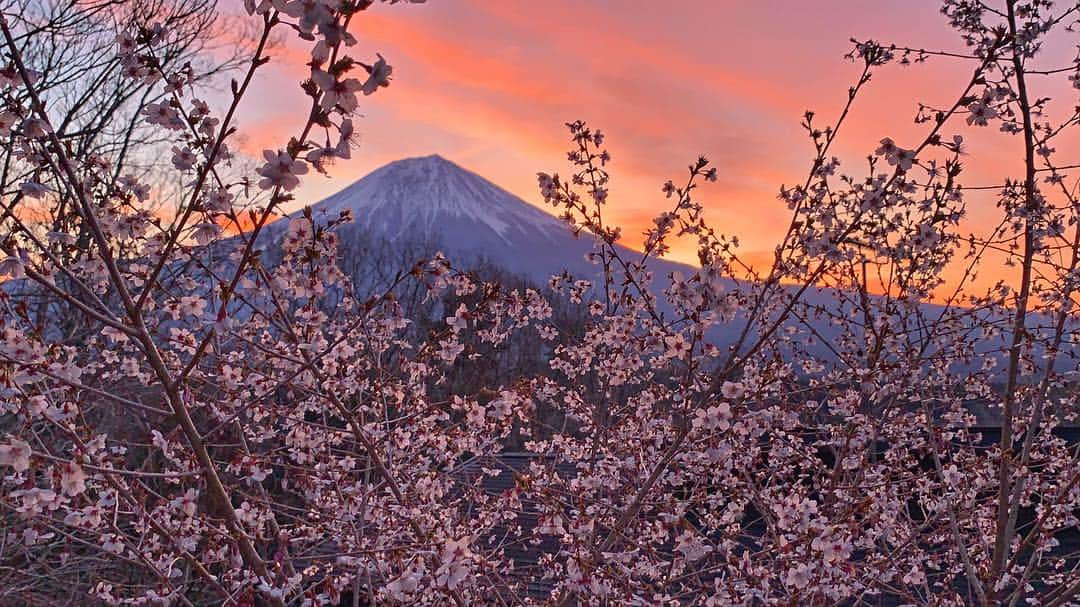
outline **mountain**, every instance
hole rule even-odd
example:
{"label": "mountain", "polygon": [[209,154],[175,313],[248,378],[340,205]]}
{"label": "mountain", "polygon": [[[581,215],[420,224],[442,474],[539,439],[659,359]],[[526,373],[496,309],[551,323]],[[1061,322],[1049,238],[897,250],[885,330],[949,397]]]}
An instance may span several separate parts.
{"label": "mountain", "polygon": [[[544,285],[551,275],[565,269],[579,277],[595,278],[599,270],[584,258],[593,246],[590,236],[575,237],[563,221],[529,204],[484,178],[438,155],[396,160],[379,168],[333,195],[312,206],[315,217],[335,218],[346,208],[353,213],[355,230],[393,243],[414,242],[433,242],[456,264],[467,265],[483,260]],[[655,266],[659,277],[677,269],[689,274],[690,266],[665,261]],[[350,230],[346,229],[341,238],[348,238]],[[636,255],[631,250],[623,249],[627,255]]]}
{"label": "mountain", "polygon": [[[586,233],[575,237],[563,221],[527,203],[484,178],[440,156],[432,155],[391,162],[311,207],[316,218],[334,219],[346,208],[352,212],[355,224],[338,229],[341,241],[377,239],[390,244],[427,243],[442,251],[456,267],[467,268],[481,260],[543,286],[549,277],[567,269],[573,276],[597,281],[601,270],[585,258],[593,248],[593,238]],[[837,292],[826,288],[811,288],[801,295],[801,300],[819,312],[808,318],[789,318],[787,324],[795,327],[806,321],[813,337],[802,346],[821,361],[835,358],[828,344],[841,335],[833,318],[852,315],[854,306]],[[676,271],[688,276],[696,270],[691,266],[655,258],[648,263],[654,277],[656,293],[670,285],[669,275]],[[732,321],[713,327],[708,336],[718,346],[732,345],[745,326],[745,318],[739,313]],[[1008,333],[1003,330],[996,338],[981,340],[976,351],[1002,356]],[[939,305],[920,304],[920,314],[931,323],[945,311]],[[264,236],[277,241],[289,222],[281,221],[270,225]],[[1033,317],[1030,332],[1047,330],[1050,318]],[[389,268],[390,272],[408,268],[416,259],[399,257],[400,267]],[[351,259],[353,267],[382,263],[377,260]],[[620,246],[624,259],[634,259],[641,254]],[[970,371],[980,363],[975,359],[970,365],[955,366],[956,371]],[[662,313],[668,310],[662,295],[658,303]],[[735,281],[727,280],[729,288],[737,287]]]}
{"label": "mountain", "polygon": [[[378,239],[394,247],[406,248],[409,243],[428,243],[444,253],[457,268],[470,269],[482,261],[543,286],[551,276],[567,269],[573,277],[600,283],[602,269],[585,258],[596,242],[588,232],[576,237],[562,220],[537,208],[486,179],[438,155],[394,160],[311,207],[314,218],[335,219],[344,209],[352,212],[354,223],[337,229],[342,243]],[[690,277],[695,267],[662,259],[649,260],[659,312],[667,314],[672,310],[659,290],[668,288],[673,271]],[[745,326],[745,319],[737,316],[734,320],[712,328],[708,336],[718,345],[733,345]],[[830,291],[812,289],[803,294],[803,301],[836,311],[843,306]],[[832,340],[839,333],[829,320],[813,321],[818,338]],[[370,264],[385,263],[376,259],[342,259],[343,265],[368,273]],[[288,223],[287,219],[270,225],[266,237],[277,241]],[[391,257],[400,267],[389,268],[391,272],[408,268],[417,259],[401,255]],[[619,245],[620,256],[627,261],[639,259],[641,253]],[[828,349],[817,343],[809,349],[822,356],[830,356]],[[737,286],[735,280],[725,280],[728,290]]]}
{"label": "mountain", "polygon": [[[479,175],[437,155],[396,160],[381,167],[338,192],[312,206],[314,218],[335,219],[346,208],[353,213],[354,223],[338,230],[341,240],[378,238],[395,245],[417,242],[432,243],[448,257],[455,266],[468,269],[477,262],[485,261],[501,269],[543,285],[554,275],[566,270],[575,277],[600,282],[602,269],[585,258],[594,247],[594,238],[587,232],[576,237],[562,220],[535,207]],[[670,286],[670,275],[676,271],[687,277],[695,272],[695,267],[663,259],[649,260],[660,311],[666,313],[670,309],[659,291]],[[744,326],[739,318],[713,330],[710,335],[719,344],[732,344]],[[803,294],[803,301],[835,309],[838,304],[834,295],[826,291],[812,289]],[[640,259],[640,253],[626,247],[616,246],[625,261]],[[827,337],[837,334],[829,322],[824,322],[817,328],[820,336]],[[289,222],[280,221],[271,225],[270,237],[275,239]],[[736,287],[735,280],[726,280],[728,288]],[[403,261],[406,267],[414,260]]]}

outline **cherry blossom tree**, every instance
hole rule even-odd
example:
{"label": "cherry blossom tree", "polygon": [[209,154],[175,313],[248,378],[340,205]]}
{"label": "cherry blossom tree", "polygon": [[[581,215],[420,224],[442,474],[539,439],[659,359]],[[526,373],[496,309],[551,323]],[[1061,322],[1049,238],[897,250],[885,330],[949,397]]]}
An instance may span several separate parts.
{"label": "cherry blossom tree", "polygon": [[[831,125],[809,111],[802,122],[814,151],[804,180],[779,190],[792,216],[768,269],[753,268],[741,255],[737,239],[706,224],[700,188],[720,175],[705,157],[657,191],[667,204],[638,253],[616,246],[622,233],[605,219],[610,179],[606,135],[582,122],[570,123],[569,175],[539,173],[540,192],[576,232],[594,241],[595,276],[553,275],[546,290],[477,277],[436,252],[356,289],[337,231],[351,216],[320,217],[308,207],[288,216],[274,243],[265,234],[302,180],[351,154],[363,99],[393,82],[387,57],[353,57],[371,0],[245,0],[246,17],[259,29],[251,56],[219,109],[196,95],[198,83],[156,59],[173,34],[161,23],[121,24],[115,54],[130,77],[159,86],[165,95],[141,109],[143,124],[169,142],[170,164],[187,189],[169,220],[154,217],[142,203],[149,184],[62,140],[7,12],[0,19],[9,64],[2,74],[4,152],[30,167],[14,196],[4,196],[0,350],[0,597],[11,603],[101,602],[106,604],[437,605],[1078,604],[1080,448],[1061,432],[1077,419],[1076,299],[1080,239],[1075,162],[1064,159],[1080,115],[1074,103],[1080,65],[1044,66],[1045,45],[1074,31],[1080,8],[1046,2],[945,0],[942,13],[965,42],[965,52],[928,51],[868,40],[855,42],[849,58],[859,72]],[[887,65],[955,61],[966,71],[945,107],[918,106],[916,140],[883,133],[861,165],[848,169],[834,148],[861,93]],[[281,34],[309,45],[308,106],[299,109],[295,135],[263,153],[255,171],[236,177],[236,137],[248,87],[271,60],[267,46]],[[1018,163],[1001,185],[966,184],[965,130],[997,128]],[[25,304],[38,293],[63,301],[90,329],[75,341]],[[44,230],[17,206],[23,198],[60,200],[72,210],[71,228]],[[652,268],[678,238],[695,242],[699,264],[681,275],[656,276]],[[980,232],[964,221],[968,203],[981,192],[993,195],[1000,221]],[[528,349],[546,362],[542,371],[492,375],[492,362]],[[980,293],[972,281],[977,270],[999,258],[1016,267],[1015,277]],[[420,293],[427,320],[399,296]],[[1070,91],[1064,107],[1038,91]],[[995,426],[978,425],[979,408],[992,410]],[[524,444],[527,457],[508,453],[509,444]]]}
{"label": "cherry blossom tree", "polygon": [[[158,68],[196,82],[200,87],[221,81],[224,75],[239,68],[246,54],[248,26],[239,23],[226,31],[226,17],[216,12],[213,0],[107,0],[91,2],[70,2],[62,0],[9,0],[0,6],[10,17],[11,34],[29,73],[34,74],[37,93],[47,100],[46,111],[57,138],[66,145],[74,158],[82,159],[94,155],[112,169],[100,177],[114,183],[136,177],[141,186],[138,192],[140,206],[153,213],[169,215],[177,177],[169,161],[170,136],[144,121],[141,111],[171,94],[157,79],[129,77],[133,66],[117,51],[117,31],[140,21],[159,22],[172,34],[154,49]],[[20,155],[4,151],[0,190],[19,209],[21,217],[32,221],[44,233],[66,234],[75,246],[59,247],[53,252],[67,263],[75,262],[88,239],[66,197],[45,195],[54,187],[32,162],[23,162]],[[69,318],[63,329],[73,341],[80,339],[89,328],[60,300],[44,294],[27,302],[37,314]],[[0,121],[9,127],[18,115],[8,109]],[[12,90],[21,103],[26,103],[23,90]],[[2,128],[5,140],[10,136],[10,127]]]}

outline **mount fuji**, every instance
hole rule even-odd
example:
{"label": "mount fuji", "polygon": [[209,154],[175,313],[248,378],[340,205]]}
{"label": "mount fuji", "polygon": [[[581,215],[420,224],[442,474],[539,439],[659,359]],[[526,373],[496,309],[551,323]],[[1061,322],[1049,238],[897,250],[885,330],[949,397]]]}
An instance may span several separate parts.
{"label": "mount fuji", "polygon": [[[410,243],[424,243],[428,255],[441,250],[456,268],[469,270],[485,264],[543,287],[551,276],[566,271],[576,279],[591,280],[595,286],[602,280],[602,268],[585,258],[594,248],[596,238],[586,231],[577,237],[562,220],[541,210],[486,179],[438,155],[401,159],[383,166],[311,207],[315,221],[337,219],[342,211],[351,210],[354,221],[337,229],[341,243],[376,242],[406,251]],[[692,266],[653,257],[648,263],[660,313],[671,313],[670,306],[660,292],[670,286],[674,271],[688,277],[697,270]],[[745,326],[745,319],[738,316],[730,322],[712,327],[708,335],[717,345],[733,345]],[[843,306],[829,290],[811,289],[802,295],[803,301],[834,311]],[[838,335],[837,329],[826,320],[813,323],[819,337],[830,340]],[[264,236],[276,242],[289,222],[280,220],[268,226]],[[343,264],[364,272],[381,260],[342,259]],[[380,269],[391,273],[409,268],[416,260],[405,255],[392,256],[399,267]],[[622,259],[640,260],[640,252],[616,244]],[[820,344],[812,348],[824,357],[830,354]],[[726,279],[728,289],[737,287],[736,280]]]}
{"label": "mount fuji", "polygon": [[[472,269],[481,262],[544,286],[548,278],[565,270],[576,278],[598,281],[602,270],[585,258],[596,242],[587,232],[576,237],[563,221],[533,206],[486,179],[438,155],[394,160],[311,207],[315,220],[338,218],[343,210],[351,211],[355,222],[337,229],[341,242],[375,240],[394,246],[422,243],[431,248],[426,254],[442,251],[457,268]],[[825,360],[834,357],[826,345],[840,335],[831,319],[853,312],[840,293],[827,288],[811,288],[802,294],[801,301],[827,314],[799,321],[791,318],[786,324],[806,323],[818,340],[806,349]],[[696,271],[692,266],[662,259],[651,259],[648,265],[654,276],[653,290],[657,295],[670,284],[670,274],[676,271],[688,276]],[[709,337],[718,345],[732,345],[746,323],[739,314],[730,322],[711,328]],[[978,349],[985,352],[1001,352],[1005,344],[1005,331],[998,338],[983,341]],[[268,241],[278,241],[289,221],[276,221],[263,232]],[[919,306],[928,319],[937,317],[944,309],[930,302]],[[380,268],[391,273],[407,270],[418,258],[397,257],[402,267]],[[641,254],[620,245],[624,259],[633,259]],[[661,312],[668,312],[664,297],[657,297]],[[354,265],[381,263],[357,258]],[[736,281],[729,279],[731,288],[737,287]]]}
{"label": "mount fuji", "polygon": [[[465,267],[481,261],[543,285],[551,275],[567,270],[576,277],[591,279],[598,277],[600,269],[585,258],[593,248],[593,238],[587,234],[575,237],[564,222],[517,197],[484,178],[438,155],[396,160],[381,167],[338,192],[312,206],[313,217],[337,218],[344,209],[352,212],[354,223],[338,230],[342,239],[365,236],[381,238],[391,244],[414,242],[433,243],[456,265]],[[658,280],[673,271],[692,272],[693,267],[661,260],[652,264]],[[270,236],[282,229],[287,222],[271,224]],[[630,249],[623,249],[627,255],[635,255]]]}

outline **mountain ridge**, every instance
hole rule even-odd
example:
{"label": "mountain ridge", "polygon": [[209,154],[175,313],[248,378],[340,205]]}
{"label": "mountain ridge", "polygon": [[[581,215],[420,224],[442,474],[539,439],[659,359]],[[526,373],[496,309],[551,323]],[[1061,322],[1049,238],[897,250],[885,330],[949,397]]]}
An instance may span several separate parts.
{"label": "mountain ridge", "polygon": [[[529,203],[478,174],[437,154],[396,160],[375,169],[363,177],[311,206],[314,218],[334,219],[347,209],[352,212],[354,223],[339,230],[343,239],[361,233],[378,236],[392,243],[415,241],[436,242],[453,262],[467,265],[484,260],[542,284],[553,274],[566,270],[579,278],[594,279],[600,276],[600,269],[585,258],[596,242],[590,233],[575,235],[562,220]],[[693,272],[692,266],[662,259],[652,262],[659,278],[673,271]],[[283,229],[271,224],[269,237]],[[619,245],[619,251],[641,255],[629,248]]]}

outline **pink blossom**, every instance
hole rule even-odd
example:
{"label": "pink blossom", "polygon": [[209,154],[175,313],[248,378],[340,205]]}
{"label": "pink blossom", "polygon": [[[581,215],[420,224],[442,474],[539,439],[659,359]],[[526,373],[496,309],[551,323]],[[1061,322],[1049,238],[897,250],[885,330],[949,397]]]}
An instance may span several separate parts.
{"label": "pink blossom", "polygon": [[358,101],[355,93],[362,89],[368,94],[364,84],[354,78],[339,79],[333,75],[320,69],[314,68],[311,73],[311,78],[323,93],[320,104],[323,109],[328,111],[337,107],[345,114],[351,114],[357,109]]}
{"label": "pink blossom", "polygon": [[17,439],[13,439],[7,444],[0,444],[0,466],[11,466],[17,472],[23,472],[29,469],[31,450],[29,444],[24,441]]}
{"label": "pink blossom", "polygon": [[62,466],[61,484],[61,488],[64,494],[71,496],[76,496],[82,493],[86,490],[86,486],[85,482],[87,477],[82,468],[78,465],[74,463],[67,463]]}
{"label": "pink blossom", "polygon": [[264,150],[263,155],[266,162],[258,172],[263,178],[259,183],[259,188],[268,189],[279,187],[287,191],[291,191],[299,185],[298,175],[307,174],[307,166],[303,161],[294,159],[287,153]]}
{"label": "pink blossom", "polygon": [[440,556],[441,564],[435,574],[437,583],[451,590],[457,590],[465,580],[470,576],[472,569],[470,562],[472,553],[470,552],[468,538],[462,538],[457,540],[449,540],[444,543]]}
{"label": "pink blossom", "polygon": [[172,163],[175,168],[180,171],[187,171],[191,169],[197,161],[195,154],[188,148],[184,147],[173,146],[172,150],[173,154],[172,159]]}
{"label": "pink blossom", "polygon": [[978,101],[968,105],[968,115],[966,121],[968,125],[986,126],[989,120],[997,117],[997,112],[983,101]]}
{"label": "pink blossom", "polygon": [[389,86],[390,78],[392,67],[386,63],[385,59],[379,54],[378,59],[369,69],[369,77],[363,84],[361,88],[364,95],[369,95],[375,92],[378,88]]}

